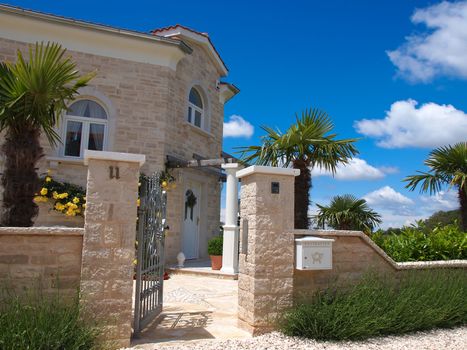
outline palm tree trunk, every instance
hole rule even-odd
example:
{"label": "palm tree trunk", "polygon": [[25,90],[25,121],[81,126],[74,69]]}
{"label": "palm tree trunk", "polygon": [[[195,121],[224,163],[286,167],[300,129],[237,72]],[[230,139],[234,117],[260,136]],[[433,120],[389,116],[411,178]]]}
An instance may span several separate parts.
{"label": "palm tree trunk", "polygon": [[297,160],[293,162],[293,167],[300,170],[300,175],[295,177],[294,190],[295,197],[294,202],[294,223],[295,229],[309,229],[308,207],[309,209],[310,199],[309,194],[311,187],[311,173],[308,166],[307,162],[302,160]]}
{"label": "palm tree trunk", "polygon": [[38,161],[43,155],[43,150],[39,142],[40,132],[39,128],[32,127],[28,128],[22,128],[19,133],[11,129],[7,129],[4,143],[2,146],[2,151],[5,157],[4,170],[1,180],[4,189],[3,196],[3,211],[1,219],[2,226],[28,227],[33,225],[33,220],[38,214],[38,207],[34,200],[35,193],[39,191],[40,184],[38,175],[36,171],[36,165]]}
{"label": "palm tree trunk", "polygon": [[464,185],[464,188],[460,187],[458,191],[460,207],[461,227],[463,231],[467,232],[467,185]]}

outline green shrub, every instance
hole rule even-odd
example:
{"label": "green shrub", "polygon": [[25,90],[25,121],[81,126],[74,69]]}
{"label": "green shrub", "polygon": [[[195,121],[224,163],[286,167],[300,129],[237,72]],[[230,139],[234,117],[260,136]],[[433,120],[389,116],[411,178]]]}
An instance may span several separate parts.
{"label": "green shrub", "polygon": [[371,236],[375,243],[379,246],[390,256],[396,261],[400,262],[405,261],[428,261],[439,260],[462,259],[467,259],[467,234],[459,229],[457,224],[436,227],[432,230],[427,230],[423,224],[419,222],[419,225],[411,227],[404,227],[399,234],[393,234],[385,235],[381,230]]}
{"label": "green shrub", "polygon": [[467,276],[464,270],[427,270],[423,271],[405,271],[403,276],[399,282],[384,276],[368,275],[354,286],[345,288],[334,286],[334,288],[314,296],[309,303],[298,305],[285,314],[281,322],[281,328],[284,334],[324,340],[344,340],[365,339],[370,337],[431,329],[435,327],[449,327],[465,324],[467,320]]}
{"label": "green shrub", "polygon": [[28,296],[26,299],[11,295],[6,295],[0,302],[0,349],[5,350],[29,349],[34,350],[52,350],[56,349],[77,350],[99,349],[96,339],[99,330],[85,321],[77,299],[69,302],[64,302],[57,296],[47,298],[40,296]]}
{"label": "green shrub", "polygon": [[208,255],[218,255],[216,256],[222,255],[223,251],[223,236],[215,236],[208,241]]}

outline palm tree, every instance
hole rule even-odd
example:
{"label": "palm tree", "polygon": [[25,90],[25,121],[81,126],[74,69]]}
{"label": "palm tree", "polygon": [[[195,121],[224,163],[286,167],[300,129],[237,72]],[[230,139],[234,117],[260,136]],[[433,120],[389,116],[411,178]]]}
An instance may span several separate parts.
{"label": "palm tree", "polygon": [[460,142],[451,147],[451,145],[440,147],[430,152],[428,159],[423,163],[430,168],[428,172],[424,172],[418,171],[419,174],[406,177],[404,180],[409,183],[405,186],[413,191],[419,184],[421,185],[420,192],[428,192],[432,194],[439,192],[445,186],[454,187],[457,191],[460,205],[461,225],[463,231],[467,231],[467,142]]}
{"label": "palm tree", "polygon": [[347,194],[345,195],[333,197],[328,207],[326,206],[317,204],[318,208],[318,213],[313,218],[319,227],[324,227],[326,224],[334,229],[343,230],[360,230],[368,233],[372,232],[373,228],[382,222],[381,220],[381,216],[370,208],[364,199],[359,199],[352,195]]}
{"label": "palm tree", "polygon": [[287,167],[291,166],[296,169],[300,169],[300,175],[295,178],[295,221],[295,229],[307,229],[309,225],[308,210],[310,202],[309,192],[312,186],[310,169],[318,165],[334,174],[339,163],[346,163],[358,152],[354,145],[355,139],[349,139],[335,140],[336,134],[331,133],[335,125],[326,113],[317,109],[310,109],[302,112],[300,117],[296,116],[296,123],[291,125],[285,133],[268,127],[261,127],[267,134],[261,137],[262,146],[239,147],[243,162],[262,165],[279,166]]}
{"label": "palm tree", "polygon": [[76,64],[68,57],[64,57],[66,50],[56,43],[36,44],[29,47],[29,56],[27,61],[18,50],[16,63],[4,62],[0,63],[0,132],[4,132],[4,142],[1,149],[5,157],[4,170],[1,181],[4,189],[3,202],[2,225],[9,226],[32,226],[32,219],[38,214],[38,206],[33,202],[34,194],[38,191],[39,179],[36,169],[37,163],[44,154],[40,142],[41,133],[44,133],[51,145],[56,145],[60,140],[55,128],[61,114],[66,108],[66,103],[74,98],[79,88],[85,86],[94,74],[80,76],[76,68]]}

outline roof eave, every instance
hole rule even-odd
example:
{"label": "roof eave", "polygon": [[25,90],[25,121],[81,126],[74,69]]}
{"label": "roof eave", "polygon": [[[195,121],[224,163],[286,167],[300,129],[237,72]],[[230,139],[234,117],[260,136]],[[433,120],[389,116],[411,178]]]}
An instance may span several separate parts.
{"label": "roof eave", "polygon": [[175,46],[185,53],[190,54],[194,51],[189,45],[182,41],[160,36],[156,36],[132,30],[122,29],[104,25],[63,17],[41,12],[29,10],[2,4],[0,4],[0,12],[35,18],[54,23],[57,23],[99,31],[141,39]]}

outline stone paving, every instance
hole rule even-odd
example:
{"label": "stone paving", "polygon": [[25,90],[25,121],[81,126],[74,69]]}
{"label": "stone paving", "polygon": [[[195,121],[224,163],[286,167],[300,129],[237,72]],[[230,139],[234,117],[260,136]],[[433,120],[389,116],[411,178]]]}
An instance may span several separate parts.
{"label": "stone paving", "polygon": [[181,275],[172,275],[169,280],[164,281],[164,306],[163,313],[159,320],[143,331],[140,338],[133,340],[132,344],[135,349],[154,349],[155,346],[180,345],[206,339],[216,339],[220,340],[250,338],[249,333],[237,327],[237,310],[238,286],[237,281],[208,277]]}

